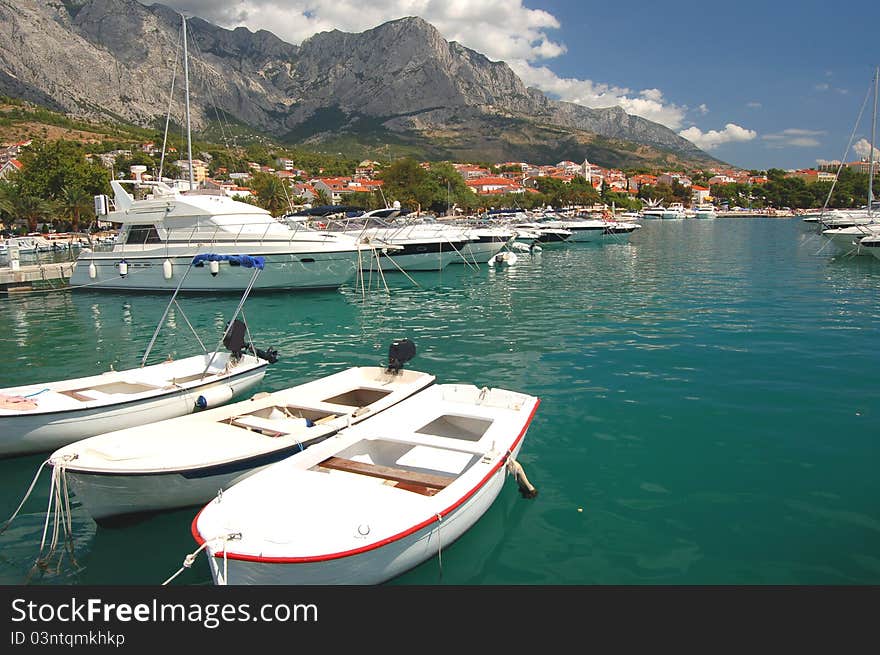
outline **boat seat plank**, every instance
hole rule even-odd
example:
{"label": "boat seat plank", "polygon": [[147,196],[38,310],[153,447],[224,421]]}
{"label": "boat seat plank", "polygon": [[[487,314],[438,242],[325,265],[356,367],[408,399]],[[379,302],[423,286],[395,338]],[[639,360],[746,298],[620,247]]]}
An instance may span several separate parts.
{"label": "boat seat plank", "polygon": [[441,490],[454,481],[455,477],[415,472],[387,466],[361,462],[349,459],[331,456],[318,464],[325,468],[361,474],[373,477],[377,477],[398,482],[423,486]]}
{"label": "boat seat plank", "polygon": [[85,402],[89,402],[94,400],[94,398],[84,395],[80,393],[76,390],[63,390],[58,392],[58,393],[62,394],[79,401]]}

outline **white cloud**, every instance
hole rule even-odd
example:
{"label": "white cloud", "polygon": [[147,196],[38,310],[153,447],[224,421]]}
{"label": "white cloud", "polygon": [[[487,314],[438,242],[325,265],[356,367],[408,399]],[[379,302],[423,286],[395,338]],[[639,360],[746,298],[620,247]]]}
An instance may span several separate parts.
{"label": "white cloud", "polygon": [[695,126],[679,132],[679,135],[693,143],[700,148],[707,150],[713,149],[725,143],[751,141],[757,137],[757,133],[753,130],[747,129],[733,123],[729,123],[721,130],[711,130],[704,132]]}
{"label": "white cloud", "polygon": [[[852,146],[853,150],[859,158],[869,159],[871,151],[871,147],[870,142],[866,139],[861,139]],[[875,146],[874,151],[874,161],[876,162],[880,161],[880,151]]]}
{"label": "white cloud", "polygon": [[702,115],[705,115],[709,113],[709,110],[706,104],[701,104],[697,107],[697,111]]}
{"label": "white cloud", "polygon": [[746,107],[750,108],[751,109],[757,109],[762,108],[762,103],[754,101],[749,101],[751,102],[746,103]]}
{"label": "white cloud", "polygon": [[812,147],[819,146],[820,142],[818,137],[827,133],[823,131],[810,130],[794,128],[788,128],[779,133],[762,135],[762,139],[768,142],[768,147],[774,148],[793,147]]}

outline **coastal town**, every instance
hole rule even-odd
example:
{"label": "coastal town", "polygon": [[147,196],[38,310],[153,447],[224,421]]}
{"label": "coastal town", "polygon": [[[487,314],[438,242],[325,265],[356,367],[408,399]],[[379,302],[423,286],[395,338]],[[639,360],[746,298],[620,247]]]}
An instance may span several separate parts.
{"label": "coastal town", "polygon": [[[687,209],[711,203],[717,211],[735,215],[745,210],[772,215],[793,215],[818,206],[841,172],[867,174],[869,161],[825,162],[820,166],[795,170],[758,171],[721,166],[692,171],[671,170],[648,172],[603,167],[587,160],[540,164],[522,161],[505,161],[492,164],[445,162],[461,179],[454,182],[458,191],[450,198],[449,189],[441,189],[430,208],[418,198],[393,198],[388,189],[390,163],[367,159],[330,172],[320,165],[307,168],[294,157],[271,152],[260,161],[248,160],[241,154],[236,166],[224,165],[213,152],[203,151],[191,161],[174,157],[178,149],[171,146],[166,171],[176,173],[176,179],[163,175],[161,179],[185,191],[191,180],[199,187],[282,212],[315,205],[337,205],[372,208],[397,200],[411,200],[413,211],[446,214],[478,213],[493,207],[531,208],[548,205],[577,205],[608,217],[619,211],[635,211],[658,204],[680,203]],[[83,152],[85,160],[106,170],[108,176],[149,182],[158,178],[161,152],[153,140],[99,153]],[[64,214],[63,207],[55,206],[56,216],[51,216],[51,207],[44,207],[39,220],[12,213],[14,194],[7,193],[2,230],[24,232],[35,230],[56,231]],[[1,191],[17,176],[27,176],[24,163],[33,139],[0,145],[0,177]],[[774,179],[796,185],[797,190],[813,189],[812,193],[775,203],[759,190]],[[287,207],[267,201],[262,188],[269,177],[271,192],[282,193]],[[437,163],[415,162],[422,171],[431,171]]]}

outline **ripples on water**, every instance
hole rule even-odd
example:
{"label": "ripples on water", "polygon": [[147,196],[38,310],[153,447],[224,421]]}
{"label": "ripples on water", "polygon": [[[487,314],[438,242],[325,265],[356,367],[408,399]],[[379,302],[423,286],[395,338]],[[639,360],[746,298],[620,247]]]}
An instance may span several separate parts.
{"label": "ripples on water", "polygon": [[[365,292],[353,285],[334,292],[264,294],[250,298],[245,309],[257,346],[276,346],[282,359],[270,368],[263,387],[272,392],[353,365],[384,365],[390,341],[403,335],[415,340],[419,352],[411,367],[434,372],[439,380],[518,389],[543,398],[519,459],[540,494],[532,501],[521,499],[511,483],[480,522],[437,560],[429,561],[391,584],[820,584],[880,582],[880,492],[877,476],[880,386],[875,379],[880,357],[875,349],[880,261],[820,253],[820,238],[797,220],[737,218],[702,221],[648,221],[628,244],[550,246],[508,268],[451,267],[441,273],[387,274],[388,294],[373,281]],[[165,296],[77,292],[13,298],[0,304],[2,385],[89,374],[110,366],[136,366],[164,308]],[[42,575],[40,582],[159,584],[194,547],[188,529],[195,511],[181,509],[124,529],[98,531],[86,516],[75,516],[81,571]],[[16,530],[3,535],[2,582],[21,583],[37,550],[47,489],[40,488]],[[187,297],[180,304],[200,333],[219,333],[238,299]],[[3,508],[11,515],[43,457],[2,460]],[[199,347],[176,311],[154,349],[157,358],[187,355]],[[122,554],[148,538],[157,548],[135,571]],[[210,584],[205,562],[182,583]]]}

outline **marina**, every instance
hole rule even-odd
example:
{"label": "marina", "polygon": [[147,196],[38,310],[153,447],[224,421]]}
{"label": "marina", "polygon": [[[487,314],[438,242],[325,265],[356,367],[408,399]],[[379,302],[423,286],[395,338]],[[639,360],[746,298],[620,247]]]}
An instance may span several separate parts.
{"label": "marina", "polygon": [[[469,384],[515,390],[541,399],[517,458],[539,493],[526,499],[509,478],[485,513],[453,543],[443,543],[442,552],[384,583],[391,585],[529,585],[878,584],[877,562],[880,482],[874,471],[880,427],[880,387],[872,376],[880,361],[874,343],[880,293],[880,260],[830,253],[821,234],[798,218],[719,217],[712,220],[648,220],[623,243],[565,243],[519,254],[514,265],[455,266],[386,277],[388,289],[345,283],[339,289],[255,294],[248,299],[246,314],[261,336],[281,353],[254,391],[276,392],[353,366],[385,366],[389,342],[404,336],[418,344],[418,355],[408,367],[432,373],[439,384]],[[118,293],[84,289],[10,294],[1,301],[0,387],[81,376],[98,368],[129,368],[138,362],[169,297],[163,292]],[[72,555],[36,568],[50,491],[44,472],[20,512],[0,536],[0,580],[7,585],[163,584],[198,547],[191,530],[198,508],[173,509],[113,527],[99,527],[71,496]],[[0,511],[12,517],[44,461],[49,453],[0,459]],[[236,305],[238,294],[219,292],[186,298],[195,330],[221,327]],[[177,356],[190,329],[173,311],[154,352]],[[204,553],[172,585],[212,585],[212,573]]]}

